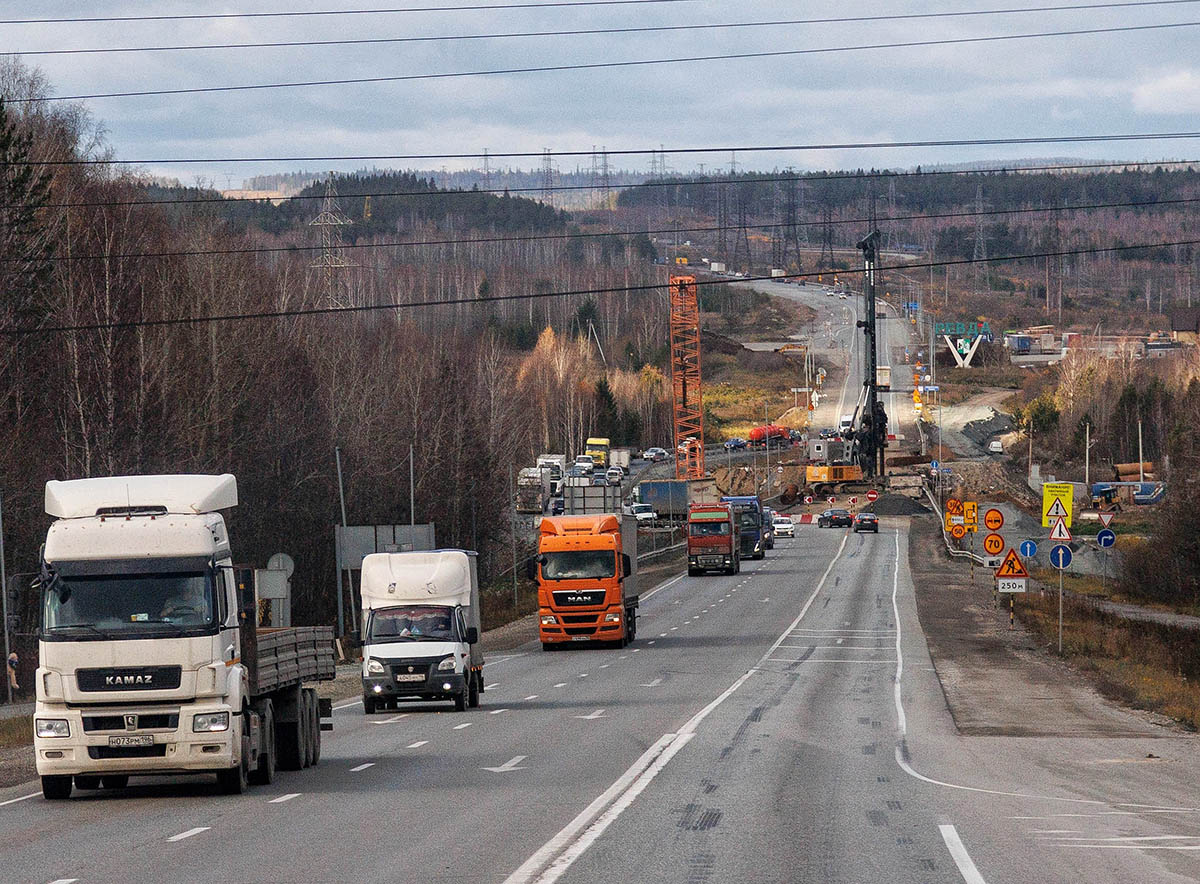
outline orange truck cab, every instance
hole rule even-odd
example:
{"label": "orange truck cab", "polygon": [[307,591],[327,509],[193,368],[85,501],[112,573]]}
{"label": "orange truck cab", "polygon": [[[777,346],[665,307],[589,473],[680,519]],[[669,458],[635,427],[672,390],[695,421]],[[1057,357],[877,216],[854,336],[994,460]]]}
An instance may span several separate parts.
{"label": "orange truck cab", "polygon": [[635,517],[612,514],[543,517],[540,525],[538,555],[530,564],[530,575],[538,581],[539,617],[539,636],[545,650],[552,650],[567,642],[608,641],[624,647],[635,638],[638,601],[637,564],[637,523]]}
{"label": "orange truck cab", "polygon": [[691,504],[688,514],[687,554],[689,575],[695,576],[709,570],[721,570],[728,575],[740,572],[740,544],[732,506],[724,503]]}

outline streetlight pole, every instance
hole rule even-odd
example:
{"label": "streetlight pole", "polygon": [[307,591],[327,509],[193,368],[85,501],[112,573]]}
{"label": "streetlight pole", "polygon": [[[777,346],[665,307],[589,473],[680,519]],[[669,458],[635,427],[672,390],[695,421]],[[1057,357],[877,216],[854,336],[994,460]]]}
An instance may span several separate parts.
{"label": "streetlight pole", "polygon": [[769,499],[770,493],[770,478],[771,480],[769,457],[769,451],[771,439],[769,418],[768,411],[768,403],[764,400],[765,459],[765,480],[764,484],[765,492],[765,499]]}
{"label": "streetlight pole", "polygon": [[[6,577],[5,563],[2,500],[2,495],[0,495],[0,596],[2,596],[2,606],[5,666],[7,667],[10,651],[8,599],[8,589]],[[12,678],[6,674],[6,689],[7,703],[11,705],[13,701],[12,692]]]}

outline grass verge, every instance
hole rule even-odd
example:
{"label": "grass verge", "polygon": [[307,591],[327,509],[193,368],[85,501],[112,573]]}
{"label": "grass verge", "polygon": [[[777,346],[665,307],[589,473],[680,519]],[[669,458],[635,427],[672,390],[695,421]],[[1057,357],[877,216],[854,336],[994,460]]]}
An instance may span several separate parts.
{"label": "grass verge", "polygon": [[[1085,601],[1067,598],[1063,610],[1063,656],[1092,675],[1104,695],[1124,704],[1165,715],[1194,730],[1200,728],[1200,633],[1169,625],[1131,621],[1096,609]],[[1054,648],[1057,643],[1057,598],[1054,592],[1031,593],[1017,599],[1017,612],[1024,625],[1042,641]]]}
{"label": "grass verge", "polygon": [[32,738],[33,730],[32,715],[26,715],[0,719],[0,748],[6,748],[32,745]]}

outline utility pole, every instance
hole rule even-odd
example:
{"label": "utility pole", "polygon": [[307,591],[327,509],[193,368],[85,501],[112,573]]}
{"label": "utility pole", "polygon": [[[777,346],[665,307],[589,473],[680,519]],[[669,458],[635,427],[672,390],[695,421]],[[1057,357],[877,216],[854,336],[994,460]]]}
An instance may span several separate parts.
{"label": "utility pole", "polygon": [[1145,482],[1143,447],[1142,421],[1139,417],[1138,424],[1138,434],[1139,482]]}
{"label": "utility pole", "polygon": [[[10,652],[8,594],[8,588],[6,576],[2,502],[2,495],[0,495],[0,594],[2,594],[2,608],[4,640],[4,648],[5,666],[7,667]],[[7,703],[11,705],[13,701],[11,677],[6,674],[5,680]]]}
{"label": "utility pole", "polygon": [[342,253],[343,243],[339,228],[353,224],[352,220],[342,212],[338,203],[333,171],[328,174],[325,193],[320,212],[308,225],[320,228],[321,242],[321,255],[309,266],[323,272],[325,302],[328,307],[343,307],[350,306],[348,286],[344,298],[340,292],[335,292],[336,282],[335,278],[339,272],[356,266],[345,259]]}
{"label": "utility pole", "polygon": [[414,461],[414,446],[410,443],[409,462],[410,470],[410,540],[415,550],[415,487],[414,480],[415,476]]}
{"label": "utility pole", "polygon": [[509,476],[509,500],[511,519],[510,541],[512,557],[512,579],[514,614],[518,613],[517,557],[516,550],[516,533],[517,529],[516,520],[515,493],[513,467],[510,463]]}
{"label": "utility pole", "polygon": [[1085,490],[1090,493],[1090,421],[1085,424]]}
{"label": "utility pole", "polygon": [[865,386],[866,390],[866,413],[869,418],[869,426],[867,475],[871,477],[885,473],[886,417],[878,398],[877,383],[878,356],[877,351],[876,284],[876,269],[881,232],[876,228],[856,245],[863,252],[864,268],[864,291],[866,303],[866,316],[856,324],[865,330],[867,350]]}
{"label": "utility pole", "polygon": [[[341,516],[343,531],[343,544],[347,527],[347,520],[343,486],[342,469],[340,455],[340,447],[335,447],[335,455]],[[342,582],[343,576],[342,567],[346,563],[341,563],[339,567],[337,608],[338,620],[338,636],[345,635],[344,622],[344,607]],[[339,543],[339,550],[343,545]]]}
{"label": "utility pole", "polygon": [[764,500],[769,499],[771,478],[769,456],[769,450],[771,441],[770,430],[770,424],[768,412],[768,403],[764,400],[764,437],[766,457],[765,465],[765,496]]}

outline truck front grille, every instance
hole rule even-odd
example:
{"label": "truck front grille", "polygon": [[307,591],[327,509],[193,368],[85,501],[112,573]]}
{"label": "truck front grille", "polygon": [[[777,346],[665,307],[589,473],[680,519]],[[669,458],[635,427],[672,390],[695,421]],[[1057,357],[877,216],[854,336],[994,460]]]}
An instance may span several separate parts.
{"label": "truck front grille", "polygon": [[594,626],[589,626],[587,627],[566,627],[564,630],[566,634],[574,636],[575,635],[593,635],[596,631]]}
{"label": "truck front grille", "polygon": [[80,690],[86,692],[147,690],[170,690],[179,689],[181,682],[181,666],[148,666],[144,667],[112,667],[76,670],[77,683]]}
{"label": "truck front grille", "polygon": [[594,624],[599,616],[599,614],[589,614],[587,615],[562,615],[561,620],[567,624]]}
{"label": "truck front grille", "polygon": [[561,590],[552,592],[556,606],[598,606],[604,603],[606,592],[602,589],[593,589],[591,590]]}
{"label": "truck front grille", "polygon": [[156,744],[151,746],[141,747],[88,746],[89,757],[93,760],[161,757],[165,757],[166,751],[166,744]]}
{"label": "truck front grille", "polygon": [[[135,715],[136,721],[133,729],[142,730],[175,730],[178,726],[179,717],[178,713],[148,713]],[[125,731],[127,728],[124,714],[108,714],[104,715],[83,715],[83,728],[85,732],[116,731]]]}

